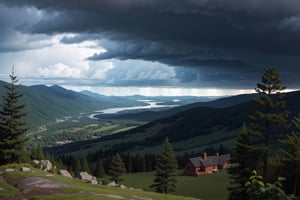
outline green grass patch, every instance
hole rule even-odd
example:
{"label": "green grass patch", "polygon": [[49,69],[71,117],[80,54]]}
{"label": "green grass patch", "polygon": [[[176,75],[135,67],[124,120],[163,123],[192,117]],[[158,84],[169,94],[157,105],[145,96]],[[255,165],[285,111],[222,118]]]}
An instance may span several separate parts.
{"label": "green grass patch", "polygon": [[[66,199],[79,200],[83,199],[87,200],[118,199],[123,198],[135,200],[145,199],[166,200],[195,200],[195,198],[186,197],[170,195],[160,194],[152,192],[146,191],[141,191],[133,189],[124,189],[111,187],[100,185],[94,185],[88,184],[83,181],[77,179],[73,179],[57,175],[47,176],[50,174],[44,171],[35,168],[31,168],[33,171],[24,173],[20,171],[9,172],[4,174],[4,177],[10,179],[14,180],[18,180],[25,177],[39,177],[70,185],[72,187],[66,188],[60,188],[59,194],[55,194],[46,196],[37,196],[30,199],[37,200],[61,200]],[[13,187],[5,183],[4,180],[0,180],[0,187],[4,189],[0,193],[0,200],[5,195],[10,196],[14,196],[19,194],[17,190]]]}
{"label": "green grass patch", "polygon": [[227,188],[229,185],[229,176],[227,172],[219,172],[217,173],[211,174],[203,176],[198,177],[180,176],[177,179],[177,189],[175,193],[176,194],[178,194],[186,196],[191,196],[205,199],[206,200],[223,200],[227,198],[228,194]]}
{"label": "green grass patch", "polygon": [[110,124],[105,126],[104,126],[95,130],[96,131],[93,131],[98,133],[99,132],[103,132],[118,128],[120,125],[121,124]]}
{"label": "green grass patch", "polygon": [[[186,176],[180,176],[176,177],[177,180],[176,191],[170,194],[176,195],[187,196],[209,200],[224,200],[228,195],[227,187],[229,183],[229,175],[225,170],[224,172],[220,172],[203,176],[198,177]],[[124,180],[123,184],[129,187],[137,188],[141,188],[148,191],[154,191],[150,186],[153,182],[154,176],[154,172],[146,172],[144,173],[126,174],[123,176]]]}
{"label": "green grass patch", "polygon": [[2,196],[3,197],[11,197],[19,195],[19,191],[14,187],[6,183],[4,180],[0,179],[0,200]]}
{"label": "green grass patch", "polygon": [[111,133],[113,134],[125,131],[138,127],[136,126],[129,126],[131,127],[127,127],[116,130]]}
{"label": "green grass patch", "polygon": [[114,198],[106,196],[92,195],[93,194],[87,195],[83,195],[77,194],[79,195],[58,195],[44,196],[40,196],[31,198],[31,200],[64,200],[68,199],[77,200],[107,200],[113,199],[115,200],[117,198]]}

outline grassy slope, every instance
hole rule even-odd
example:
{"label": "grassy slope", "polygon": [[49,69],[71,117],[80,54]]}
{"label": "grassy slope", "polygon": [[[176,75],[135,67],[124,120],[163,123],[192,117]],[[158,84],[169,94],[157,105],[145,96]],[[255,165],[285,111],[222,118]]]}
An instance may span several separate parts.
{"label": "grassy slope", "polygon": [[[242,126],[243,122],[247,118],[247,114],[252,107],[245,104],[224,109],[210,108],[196,108],[154,121],[139,127],[121,133],[108,136],[95,140],[70,144],[55,148],[52,149],[55,154],[67,152],[71,152],[74,154],[79,154],[96,151],[105,148],[112,147],[123,153],[127,151],[134,152],[142,152],[140,151],[155,152],[159,149],[162,142],[166,137],[168,137],[173,146],[175,152],[182,152],[195,150],[199,151],[199,147],[203,148],[215,145],[217,149],[221,143],[230,148],[232,145],[238,129]],[[248,109],[242,113],[241,109]],[[91,148],[82,148],[85,146],[93,147]],[[241,112],[241,116],[237,114]]]}
{"label": "grassy slope", "polygon": [[[171,194],[186,196],[191,196],[197,198],[201,198],[207,200],[224,200],[228,195],[227,187],[229,182],[229,176],[227,172],[220,172],[217,173],[199,177],[184,176],[180,176],[176,177],[177,180],[176,191]],[[148,191],[153,191],[149,186],[153,183],[154,172],[147,172],[145,173],[127,174],[123,176],[124,178],[124,185],[132,187],[139,187],[144,189]]]}
{"label": "grassy slope", "polygon": [[6,183],[4,180],[0,179],[0,188],[3,188],[0,191],[0,200],[1,198],[2,197],[12,197],[19,194],[19,191],[14,187]]}
{"label": "grassy slope", "polygon": [[[91,185],[79,180],[60,176],[59,175],[49,176],[45,176],[49,173],[47,173],[38,169],[33,169],[33,172],[21,172],[19,171],[6,173],[4,176],[12,180],[18,180],[25,177],[40,177],[55,181],[62,183],[68,184],[72,186],[71,188],[63,188],[59,190],[59,194],[48,196],[43,196],[32,198],[36,200],[41,200],[72,199],[85,199],[89,200],[100,199],[118,199],[115,197],[122,197],[126,199],[142,199],[151,198],[157,200],[193,200],[194,198],[185,197],[179,196],[158,194],[153,192],[144,192],[136,190],[122,189],[118,188],[114,188],[106,186],[96,185]],[[0,190],[0,197],[14,196],[18,196],[19,192],[12,187],[8,185],[2,181],[0,181],[0,187],[4,188],[4,190]],[[9,191],[11,195],[7,195]]]}

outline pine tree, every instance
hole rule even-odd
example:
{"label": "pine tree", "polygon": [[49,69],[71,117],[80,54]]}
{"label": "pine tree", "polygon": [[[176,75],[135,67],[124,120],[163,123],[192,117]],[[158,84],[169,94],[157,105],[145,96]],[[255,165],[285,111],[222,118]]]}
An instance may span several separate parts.
{"label": "pine tree", "polygon": [[81,159],[80,157],[80,162],[81,170],[82,172],[86,172],[90,173],[90,168],[86,157],[82,157]]}
{"label": "pine tree", "polygon": [[293,124],[297,130],[292,132],[291,135],[287,135],[284,139],[278,140],[284,145],[284,149],[280,149],[277,154],[278,157],[281,162],[282,166],[283,169],[284,167],[284,171],[288,172],[287,177],[289,179],[293,180],[292,183],[292,191],[295,196],[300,191],[297,191],[297,188],[299,188],[298,183],[300,179],[300,113],[298,117],[297,117],[293,120]]}
{"label": "pine tree", "polygon": [[168,193],[172,191],[175,191],[176,187],[176,181],[175,177],[177,174],[177,169],[178,167],[176,159],[174,154],[173,149],[167,138],[166,137],[163,147],[159,156],[157,157],[156,162],[156,172],[154,182],[150,187],[154,188],[158,193]]}
{"label": "pine tree", "polygon": [[21,98],[23,94],[17,90],[20,86],[20,85],[13,69],[10,77],[11,83],[4,86],[6,90],[6,94],[3,98],[2,110],[0,112],[0,164],[15,163],[25,162],[28,161],[28,155],[26,149],[26,141],[28,140],[25,136],[25,132],[29,129],[26,127],[26,123],[23,119],[28,113],[24,111],[26,104],[21,103]]}
{"label": "pine tree", "polygon": [[245,200],[249,198],[246,192],[245,185],[247,181],[253,170],[257,168],[258,158],[256,150],[252,145],[250,138],[249,131],[244,123],[242,129],[237,136],[237,141],[234,149],[235,151],[235,156],[231,160],[232,163],[237,163],[238,166],[228,169],[229,174],[231,179],[230,186],[228,189],[231,192],[228,199],[233,200]]}
{"label": "pine tree", "polygon": [[82,168],[81,164],[80,159],[75,159],[72,161],[76,163],[72,163],[73,165],[73,170],[72,171],[77,175],[81,172],[83,171]]}
{"label": "pine tree", "polygon": [[105,172],[102,161],[100,160],[98,160],[96,164],[95,171],[94,173],[97,178],[103,178],[105,176]]}
{"label": "pine tree", "polygon": [[270,137],[278,133],[277,129],[280,130],[280,127],[287,127],[288,123],[287,119],[289,112],[281,110],[285,107],[286,103],[283,99],[285,95],[281,92],[286,89],[286,86],[281,86],[281,80],[280,75],[277,71],[275,67],[268,67],[265,71],[261,79],[261,83],[257,84],[256,92],[263,96],[254,99],[254,103],[259,107],[259,110],[253,115],[248,116],[252,122],[250,126],[251,135],[260,139],[263,146],[257,148],[257,150],[260,150],[261,152],[263,164],[263,174],[264,182],[266,183],[268,176],[268,169],[269,149]]}
{"label": "pine tree", "polygon": [[118,185],[119,183],[119,182],[123,180],[123,179],[120,178],[121,175],[126,172],[125,164],[124,163],[121,157],[117,152],[116,154],[112,159],[108,167],[108,175],[111,176],[111,180],[115,181]]}
{"label": "pine tree", "polygon": [[43,149],[40,143],[38,143],[38,145],[32,149],[31,154],[30,156],[32,160],[43,160],[45,157],[43,150]]}

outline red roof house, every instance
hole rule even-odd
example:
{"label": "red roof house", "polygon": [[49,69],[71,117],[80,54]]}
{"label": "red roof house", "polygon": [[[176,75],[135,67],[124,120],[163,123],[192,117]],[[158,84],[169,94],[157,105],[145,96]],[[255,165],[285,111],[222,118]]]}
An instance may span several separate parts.
{"label": "red roof house", "polygon": [[186,175],[189,175],[198,176],[211,173],[215,171],[222,170],[228,168],[229,164],[230,156],[231,158],[230,154],[219,155],[218,152],[216,155],[212,156],[207,156],[207,154],[205,153],[203,153],[203,157],[199,156],[199,157],[190,158],[186,165],[185,172]]}

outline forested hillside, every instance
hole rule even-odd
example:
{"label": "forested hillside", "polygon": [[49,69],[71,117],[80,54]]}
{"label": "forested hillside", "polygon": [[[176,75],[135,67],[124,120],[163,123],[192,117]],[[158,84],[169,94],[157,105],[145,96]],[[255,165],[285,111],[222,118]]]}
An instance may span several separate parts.
{"label": "forested hillside", "polygon": [[[56,118],[62,118],[70,116],[74,117],[74,116],[78,117],[82,113],[88,113],[93,111],[107,108],[111,107],[126,106],[130,106],[142,104],[143,103],[131,100],[123,101],[119,102],[113,101],[108,97],[101,99],[103,100],[96,99],[86,95],[69,90],[67,90],[57,85],[49,87],[44,85],[38,85],[34,86],[20,86],[20,92],[24,94],[22,100],[27,104],[27,108],[26,108],[29,113],[27,119],[31,127],[37,127],[43,124],[51,122],[55,122]],[[4,91],[3,86],[6,82],[0,81],[0,93],[1,97],[4,95]],[[2,102],[2,97],[0,100]]]}
{"label": "forested hillside", "polygon": [[[174,147],[174,151],[178,153],[183,153],[187,151],[201,151],[200,146],[202,149],[212,147],[217,148],[220,146],[232,148],[235,142],[236,136],[243,123],[248,121],[248,115],[253,113],[257,107],[249,100],[248,102],[224,108],[200,107],[196,107],[164,118],[158,119],[136,128],[121,133],[103,137],[99,139],[79,142],[51,148],[49,151],[56,154],[67,153],[81,154],[96,151],[102,149],[112,149],[123,152],[157,152],[158,146],[167,136]],[[286,94],[287,108],[291,113],[290,118],[296,116],[300,111],[298,104],[300,100],[300,91]]]}

